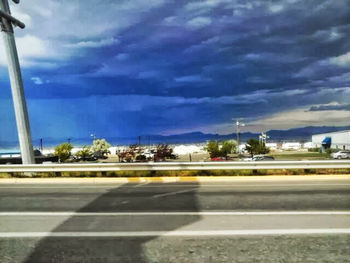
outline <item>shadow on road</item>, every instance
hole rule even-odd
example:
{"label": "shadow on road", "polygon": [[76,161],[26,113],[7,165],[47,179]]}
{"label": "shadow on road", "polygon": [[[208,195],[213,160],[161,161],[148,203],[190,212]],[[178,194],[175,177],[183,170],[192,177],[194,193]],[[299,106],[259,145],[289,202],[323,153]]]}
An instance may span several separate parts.
{"label": "shadow on road", "polygon": [[[46,262],[122,262],[156,262],[149,259],[143,250],[143,244],[157,237],[144,237],[140,238],[134,237],[119,238],[113,237],[48,237],[41,239],[25,262]],[[126,184],[120,187],[115,188],[102,195],[87,205],[75,212],[161,212],[198,211],[198,207],[196,197],[196,190],[199,184],[193,184],[185,188],[171,184],[149,184],[146,186],[135,187],[135,184]],[[171,231],[195,222],[199,220],[200,216],[195,215],[191,216],[136,216],[129,215],[125,216],[109,217],[102,216],[92,217],[72,216],[53,230],[52,232],[72,232],[79,231],[83,232],[126,231]]]}

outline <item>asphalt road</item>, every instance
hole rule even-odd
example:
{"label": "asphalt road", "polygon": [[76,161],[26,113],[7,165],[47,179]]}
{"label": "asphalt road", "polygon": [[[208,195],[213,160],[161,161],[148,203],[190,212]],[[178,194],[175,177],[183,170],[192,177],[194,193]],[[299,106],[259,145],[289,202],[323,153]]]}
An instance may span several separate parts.
{"label": "asphalt road", "polygon": [[232,182],[202,183],[157,183],[129,184],[74,184],[36,185],[0,184],[0,262],[182,262],[350,262],[350,180],[295,181],[272,180],[263,182],[253,181],[232,181]]}

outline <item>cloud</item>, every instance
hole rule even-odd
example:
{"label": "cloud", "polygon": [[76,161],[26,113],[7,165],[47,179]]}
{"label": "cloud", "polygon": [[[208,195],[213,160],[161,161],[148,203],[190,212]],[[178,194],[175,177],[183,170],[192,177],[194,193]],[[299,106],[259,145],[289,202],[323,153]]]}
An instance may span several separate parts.
{"label": "cloud", "polygon": [[[50,49],[50,42],[41,39],[35,36],[27,34],[22,37],[16,38],[16,42],[18,51],[19,58],[21,65],[25,67],[30,66],[35,62],[35,59],[50,58],[55,57],[54,51]],[[7,65],[6,57],[4,48],[1,45],[0,52],[0,65]]]}
{"label": "cloud", "polygon": [[205,77],[203,77],[200,75],[187,75],[189,76],[185,76],[177,77],[174,79],[176,83],[177,82],[188,83],[201,82],[210,81],[210,79]]}
{"label": "cloud", "polygon": [[158,76],[160,74],[156,71],[142,71],[144,72],[139,72],[137,76],[137,78],[141,79],[145,79],[154,78]]}
{"label": "cloud", "polygon": [[187,26],[192,29],[199,29],[210,25],[212,22],[211,18],[207,17],[197,17],[192,19],[187,22]]}
{"label": "cloud", "polygon": [[77,43],[69,44],[65,45],[66,47],[75,48],[96,48],[108,46],[119,44],[121,42],[117,39],[111,38],[105,38],[107,39],[103,39],[96,41],[81,41]]}
{"label": "cloud", "polygon": [[309,111],[323,111],[336,110],[340,111],[341,110],[345,110],[350,111],[350,103],[348,104],[340,104],[336,102],[334,103],[333,103],[322,105],[311,106],[309,109]]}
{"label": "cloud", "polygon": [[345,37],[345,35],[344,33],[339,31],[339,28],[335,27],[330,28],[332,29],[322,30],[318,30],[311,36],[319,40],[327,42],[333,42],[341,39]]}
{"label": "cloud", "polygon": [[27,29],[31,27],[32,25],[32,20],[30,16],[29,15],[18,10],[14,10],[11,15],[25,24],[26,28]]}
{"label": "cloud", "polygon": [[[200,0],[179,1],[157,0],[110,1],[94,0],[75,1],[63,0],[46,0],[44,8],[41,0],[31,0],[10,7],[29,25],[25,30],[15,29],[27,98],[34,104],[43,100],[52,108],[46,119],[40,115],[39,107],[33,114],[38,126],[45,126],[45,121],[62,121],[65,134],[69,134],[69,129],[81,131],[101,127],[100,132],[136,133],[141,129],[149,131],[204,129],[208,127],[223,127],[235,116],[241,116],[248,120],[258,120],[301,109],[312,112],[306,114],[327,113],[332,101],[344,106],[349,103],[349,39],[350,33],[348,0],[326,1],[321,4],[316,0],[307,1],[287,0],[280,1]],[[0,87],[10,86],[5,67],[0,67]],[[0,41],[0,65],[6,65],[4,49]],[[10,98],[10,90],[0,93],[0,98]],[[37,83],[41,80],[45,85],[45,93]],[[74,104],[69,110],[64,107],[68,103]],[[68,116],[75,110],[76,116]],[[53,128],[46,133],[55,133]],[[201,119],[193,121],[199,114]],[[6,121],[0,126],[7,127]],[[58,111],[54,106],[63,108]],[[342,115],[346,110],[338,111]],[[313,118],[322,118],[319,114]]]}
{"label": "cloud", "polygon": [[125,53],[121,53],[116,56],[114,57],[119,61],[123,61],[128,59],[129,58],[129,54]]}
{"label": "cloud", "polygon": [[295,109],[277,113],[257,120],[249,123],[247,123],[250,131],[255,131],[259,132],[274,129],[288,129],[300,127],[311,126],[344,126],[349,125],[350,111],[342,110],[309,111],[308,112],[308,108],[303,107]]}
{"label": "cloud", "polygon": [[280,4],[274,4],[269,6],[269,10],[273,13],[277,13],[281,12],[284,8],[284,6]]}
{"label": "cloud", "polygon": [[42,79],[39,77],[32,77],[31,79],[34,83],[34,84],[38,85],[42,85],[44,83]]}
{"label": "cloud", "polygon": [[257,60],[261,59],[261,54],[251,53],[247,54],[244,56],[247,60]]}
{"label": "cloud", "polygon": [[338,66],[345,67],[350,66],[350,52],[348,52],[344,54],[336,57],[330,58],[330,63]]}

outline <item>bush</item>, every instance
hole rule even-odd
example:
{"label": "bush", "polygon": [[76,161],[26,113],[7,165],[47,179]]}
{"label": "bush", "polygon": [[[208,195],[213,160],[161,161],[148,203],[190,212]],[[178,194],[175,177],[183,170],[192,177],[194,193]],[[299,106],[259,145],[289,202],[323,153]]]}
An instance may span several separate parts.
{"label": "bush", "polygon": [[63,143],[55,147],[54,152],[56,156],[58,156],[60,162],[65,162],[71,155],[71,151],[73,147],[70,143]]}
{"label": "bush", "polygon": [[210,158],[212,158],[219,157],[220,155],[219,147],[218,142],[214,141],[209,141],[207,144],[206,149],[208,152],[210,156]]}
{"label": "bush", "polygon": [[222,157],[227,157],[228,154],[230,154],[236,150],[237,144],[235,141],[224,141],[222,144],[220,151]]}
{"label": "bush", "polygon": [[325,150],[326,154],[331,155],[329,154],[334,153],[340,151],[340,149],[333,149],[329,148]]}
{"label": "bush", "polygon": [[90,160],[92,158],[92,154],[91,149],[89,146],[82,146],[84,147],[80,150],[76,152],[75,156],[77,160],[81,160],[85,161],[86,160]]}
{"label": "bush", "polygon": [[260,142],[256,139],[249,139],[246,143],[246,149],[252,156],[258,154],[265,154],[269,153],[270,149],[265,146],[265,144]]}
{"label": "bush", "polygon": [[314,147],[316,148],[310,148],[309,147],[308,152],[319,152],[322,150],[318,147]]}
{"label": "bush", "polygon": [[231,141],[227,140],[229,141],[223,141],[221,144],[221,148],[219,148],[219,143],[216,141],[210,141],[207,143],[206,150],[209,152],[210,158],[221,157],[228,157],[226,156],[236,150],[237,143],[235,141]]}
{"label": "bush", "polygon": [[95,139],[91,148],[91,150],[93,154],[96,158],[103,158],[101,159],[107,158],[106,155],[109,154],[110,154],[109,147],[111,147],[111,145],[104,139]]}

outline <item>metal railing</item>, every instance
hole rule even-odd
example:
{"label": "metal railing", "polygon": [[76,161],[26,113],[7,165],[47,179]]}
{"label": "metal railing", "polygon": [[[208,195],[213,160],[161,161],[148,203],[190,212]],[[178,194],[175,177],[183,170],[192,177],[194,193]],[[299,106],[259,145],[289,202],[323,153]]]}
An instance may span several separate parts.
{"label": "metal railing", "polygon": [[35,164],[13,165],[0,165],[0,173],[29,172],[95,172],[118,171],[150,171],[173,170],[239,170],[284,169],[329,169],[346,168],[350,169],[350,160],[320,160],[316,161],[312,160],[313,161],[270,161],[248,162],[159,162],[137,163],[83,163],[55,164]]}

